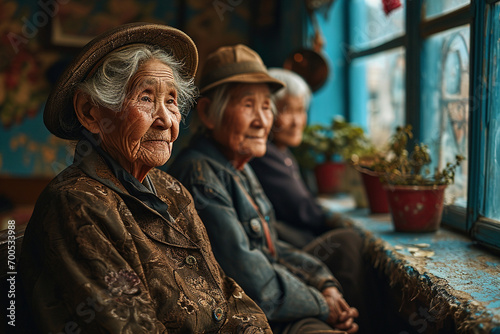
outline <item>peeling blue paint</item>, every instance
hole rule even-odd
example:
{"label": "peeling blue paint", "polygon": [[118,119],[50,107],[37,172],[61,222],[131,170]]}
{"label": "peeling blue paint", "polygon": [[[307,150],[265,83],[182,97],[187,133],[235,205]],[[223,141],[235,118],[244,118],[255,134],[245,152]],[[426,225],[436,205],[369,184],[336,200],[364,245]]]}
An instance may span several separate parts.
{"label": "peeling blue paint", "polygon": [[[400,265],[409,276],[418,278],[420,282],[429,287],[437,294],[444,294],[446,299],[450,303],[469,310],[473,318],[492,318],[491,323],[487,327],[495,326],[490,334],[500,334],[500,258],[479,248],[467,237],[449,230],[441,229],[433,233],[400,233],[394,231],[389,215],[381,215],[367,216],[366,211],[360,210],[351,214],[361,229],[370,232],[376,237],[384,241],[387,245],[383,252],[393,265]],[[425,244],[429,246],[421,248],[435,253],[430,258],[414,257],[408,248]]]}

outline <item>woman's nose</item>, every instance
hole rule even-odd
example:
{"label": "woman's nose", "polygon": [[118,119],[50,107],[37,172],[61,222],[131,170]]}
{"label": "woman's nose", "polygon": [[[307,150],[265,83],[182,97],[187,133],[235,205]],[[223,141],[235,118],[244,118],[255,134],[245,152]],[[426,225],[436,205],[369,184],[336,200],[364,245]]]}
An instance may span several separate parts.
{"label": "woman's nose", "polygon": [[298,113],[293,113],[291,116],[292,119],[291,124],[295,126],[303,126],[304,123],[305,125],[306,119],[306,114],[302,112],[296,112]]}
{"label": "woman's nose", "polygon": [[257,107],[255,113],[255,120],[258,125],[264,127],[269,126],[272,122],[272,110],[266,107]]}
{"label": "woman's nose", "polygon": [[154,116],[154,121],[152,126],[159,129],[160,130],[166,130],[172,127],[173,123],[171,112],[168,109],[164,104],[160,104],[162,105],[157,106]]}

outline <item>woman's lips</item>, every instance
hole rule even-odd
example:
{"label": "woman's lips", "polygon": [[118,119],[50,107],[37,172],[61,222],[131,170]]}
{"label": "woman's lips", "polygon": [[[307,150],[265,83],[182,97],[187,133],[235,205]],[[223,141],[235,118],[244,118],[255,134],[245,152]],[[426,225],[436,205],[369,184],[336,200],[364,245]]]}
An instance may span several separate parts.
{"label": "woman's lips", "polygon": [[162,139],[163,140],[149,140],[143,141],[143,145],[146,144],[148,144],[157,147],[162,147],[169,146],[170,142]]}

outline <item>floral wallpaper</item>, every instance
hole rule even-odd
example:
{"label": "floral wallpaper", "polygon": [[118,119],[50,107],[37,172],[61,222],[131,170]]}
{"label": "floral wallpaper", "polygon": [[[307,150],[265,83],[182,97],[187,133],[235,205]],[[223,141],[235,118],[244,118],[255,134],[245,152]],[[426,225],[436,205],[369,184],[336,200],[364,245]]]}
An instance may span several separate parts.
{"label": "floral wallpaper", "polygon": [[33,14],[40,10],[29,1],[18,1],[0,0],[0,144],[0,172],[9,174],[26,175],[55,175],[50,166],[58,154],[55,153],[66,145],[50,135],[43,125],[40,113],[51,87],[47,74],[52,65],[62,58],[57,52],[43,48],[40,39],[40,31],[48,22],[47,14]]}
{"label": "floral wallpaper", "polygon": [[57,55],[40,51],[39,43],[37,38],[28,38],[24,22],[32,11],[30,8],[14,1],[0,0],[0,52],[2,56],[0,60],[0,102],[1,108],[0,121],[4,128],[8,128],[13,125],[22,123],[26,117],[33,117],[38,111],[40,106],[46,98],[50,87],[44,76],[48,66],[56,60]]}

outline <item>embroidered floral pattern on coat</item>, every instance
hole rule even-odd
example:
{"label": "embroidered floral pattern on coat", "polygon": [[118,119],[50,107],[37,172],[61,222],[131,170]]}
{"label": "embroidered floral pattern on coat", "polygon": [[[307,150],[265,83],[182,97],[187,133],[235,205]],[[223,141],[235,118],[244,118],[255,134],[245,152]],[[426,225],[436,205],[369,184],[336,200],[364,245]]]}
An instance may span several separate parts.
{"label": "embroidered floral pattern on coat", "polygon": [[[25,234],[19,267],[19,319],[25,319],[26,333],[65,332],[69,327],[73,332],[90,333],[245,333],[271,332],[265,315],[231,278],[226,276],[215,259],[203,224],[196,212],[191,196],[179,182],[164,172],[154,169],[148,174],[160,198],[167,202],[171,222],[126,192],[96,152],[91,152],[88,156],[68,168],[52,181],[39,198]],[[30,305],[21,302],[30,300]]]}

